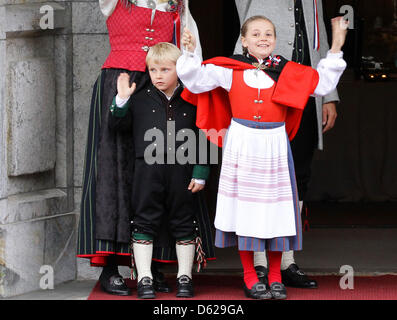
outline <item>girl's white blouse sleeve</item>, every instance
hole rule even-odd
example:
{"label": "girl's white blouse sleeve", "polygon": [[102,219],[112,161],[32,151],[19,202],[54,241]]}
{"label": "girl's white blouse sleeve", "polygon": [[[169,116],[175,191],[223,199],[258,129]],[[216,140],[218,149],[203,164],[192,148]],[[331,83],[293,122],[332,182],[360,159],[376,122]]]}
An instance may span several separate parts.
{"label": "girl's white blouse sleeve", "polygon": [[112,14],[117,4],[118,0],[99,0],[99,3],[102,14],[107,18]]}
{"label": "girl's white blouse sleeve", "polygon": [[321,59],[317,67],[317,71],[319,75],[319,81],[313,95],[316,96],[324,96],[328,94],[333,91],[336,87],[347,65],[343,57],[343,52],[335,53],[331,53],[330,50],[327,54],[326,58]]}
{"label": "girl's white blouse sleeve", "polygon": [[209,91],[219,87],[221,87],[230,92],[233,76],[233,70],[211,64],[201,65],[202,61],[196,54],[188,52],[184,52],[177,62],[176,67],[178,76],[185,86],[190,91],[195,94]]}

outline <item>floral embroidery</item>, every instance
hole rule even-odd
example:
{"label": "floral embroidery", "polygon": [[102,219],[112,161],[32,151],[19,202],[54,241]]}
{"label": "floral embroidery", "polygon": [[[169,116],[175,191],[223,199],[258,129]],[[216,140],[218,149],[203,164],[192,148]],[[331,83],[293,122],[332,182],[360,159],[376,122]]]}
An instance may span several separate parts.
{"label": "floral embroidery", "polygon": [[168,3],[167,7],[167,11],[171,12],[175,12],[178,8],[178,1],[176,0],[169,0]]}
{"label": "floral embroidery", "polygon": [[281,60],[280,56],[269,56],[268,58],[264,59],[265,60],[261,63],[257,62],[253,62],[252,65],[256,68],[262,70],[270,68],[274,68],[278,66],[280,64]]}
{"label": "floral embroidery", "polygon": [[270,68],[278,66],[281,61],[281,60],[280,56],[269,56],[264,62],[265,66],[266,66]]}

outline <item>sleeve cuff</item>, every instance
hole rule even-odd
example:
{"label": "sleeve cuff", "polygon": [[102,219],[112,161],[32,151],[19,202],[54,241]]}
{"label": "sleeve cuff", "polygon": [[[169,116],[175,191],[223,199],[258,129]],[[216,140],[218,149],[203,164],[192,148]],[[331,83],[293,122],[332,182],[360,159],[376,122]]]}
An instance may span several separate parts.
{"label": "sleeve cuff", "polygon": [[196,183],[203,185],[205,185],[205,180],[203,179],[194,179]]}
{"label": "sleeve cuff", "polygon": [[128,109],[127,104],[128,99],[125,101],[123,107],[119,107],[116,101],[118,96],[116,96],[115,98],[114,96],[112,103],[110,107],[110,111],[114,117],[122,118],[123,117],[127,114]]}
{"label": "sleeve cuff", "polygon": [[343,51],[341,51],[337,53],[333,53],[329,50],[327,53],[327,57],[325,58],[332,59],[339,59],[343,58]]}
{"label": "sleeve cuff", "polygon": [[129,98],[124,99],[120,97],[119,96],[117,93],[116,98],[116,102],[115,100],[117,107],[121,108],[125,107],[126,103],[128,102]]}
{"label": "sleeve cuff", "polygon": [[207,180],[209,176],[210,171],[210,167],[206,165],[195,165],[193,169],[192,178],[196,179]]}

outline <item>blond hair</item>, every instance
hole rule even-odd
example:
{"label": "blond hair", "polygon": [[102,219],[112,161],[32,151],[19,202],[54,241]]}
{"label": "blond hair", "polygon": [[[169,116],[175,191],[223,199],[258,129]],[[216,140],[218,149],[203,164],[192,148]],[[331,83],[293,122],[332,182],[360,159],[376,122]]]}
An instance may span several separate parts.
{"label": "blond hair", "polygon": [[178,47],[170,43],[166,42],[160,42],[150,48],[146,57],[146,63],[147,65],[150,61],[154,61],[156,63],[161,62],[167,60],[174,62],[175,64],[182,53]]}
{"label": "blond hair", "polygon": [[[276,36],[276,29],[274,23],[268,18],[262,15],[257,15],[249,18],[244,22],[241,28],[241,36],[244,37],[245,37],[248,30],[248,27],[251,22],[259,20],[263,20],[268,22],[273,26],[275,38]],[[242,47],[243,51],[244,56],[245,55],[248,53],[248,49],[246,47]]]}

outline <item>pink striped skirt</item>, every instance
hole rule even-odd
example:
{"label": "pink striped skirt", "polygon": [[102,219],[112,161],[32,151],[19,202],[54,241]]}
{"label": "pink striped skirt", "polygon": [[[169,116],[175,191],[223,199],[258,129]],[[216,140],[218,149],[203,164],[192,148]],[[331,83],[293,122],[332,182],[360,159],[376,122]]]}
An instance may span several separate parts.
{"label": "pink striped skirt", "polygon": [[215,226],[217,230],[215,245],[219,247],[238,245],[239,249],[256,251],[271,250],[277,251],[300,250],[302,246],[302,230],[294,168],[289,142],[283,123],[261,123],[245,120],[233,119],[228,131],[224,148],[221,172],[220,176],[215,221]]}

